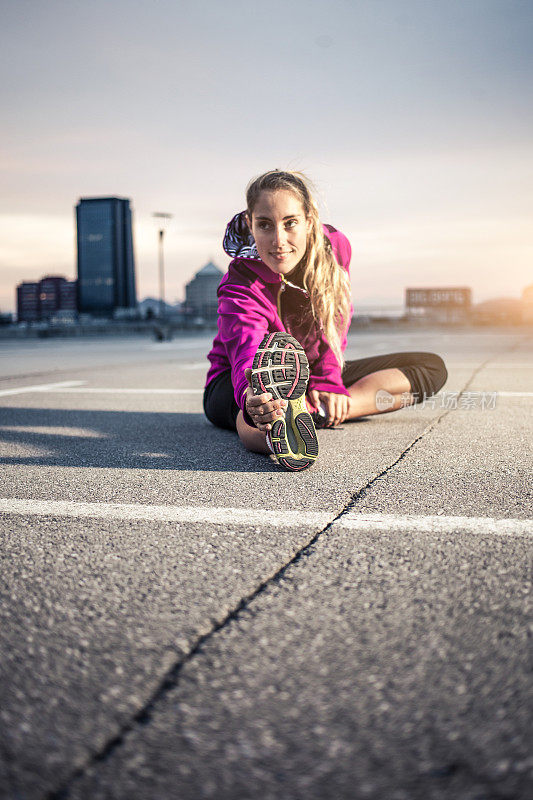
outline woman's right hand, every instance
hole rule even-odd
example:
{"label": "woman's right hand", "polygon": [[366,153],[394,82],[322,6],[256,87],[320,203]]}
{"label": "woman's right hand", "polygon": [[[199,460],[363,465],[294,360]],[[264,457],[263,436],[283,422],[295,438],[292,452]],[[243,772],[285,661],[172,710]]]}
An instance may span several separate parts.
{"label": "woman's right hand", "polygon": [[263,432],[270,430],[274,421],[283,416],[287,405],[287,401],[280,399],[274,399],[270,393],[264,393],[260,395],[254,395],[251,383],[251,379],[252,369],[246,369],[245,374],[249,385],[246,391],[245,406],[246,410],[256,427]]}

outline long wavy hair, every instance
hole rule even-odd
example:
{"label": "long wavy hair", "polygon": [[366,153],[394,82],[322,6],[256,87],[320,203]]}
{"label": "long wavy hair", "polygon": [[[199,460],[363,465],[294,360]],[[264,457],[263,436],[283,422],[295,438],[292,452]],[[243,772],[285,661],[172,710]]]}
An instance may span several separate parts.
{"label": "long wavy hair", "polygon": [[250,182],[246,191],[247,210],[250,221],[261,191],[291,191],[301,202],[306,216],[311,222],[305,255],[302,260],[304,264],[303,278],[304,286],[309,295],[313,318],[324,334],[341,367],[345,363],[341,347],[342,336],[349,323],[351,290],[347,271],[337,263],[328,239],[324,236],[317,205],[310,182],[301,172],[272,170],[257,177]]}

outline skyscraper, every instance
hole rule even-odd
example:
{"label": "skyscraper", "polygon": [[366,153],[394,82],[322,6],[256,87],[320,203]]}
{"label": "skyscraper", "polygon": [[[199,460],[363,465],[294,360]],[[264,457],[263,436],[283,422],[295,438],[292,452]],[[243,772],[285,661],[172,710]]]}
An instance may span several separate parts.
{"label": "skyscraper", "polygon": [[78,308],[80,312],[103,316],[111,316],[116,308],[134,308],[136,303],[135,276],[132,231],[132,217],[129,199],[113,197],[102,197],[100,198],[81,198],[76,208],[77,225],[78,283]]}

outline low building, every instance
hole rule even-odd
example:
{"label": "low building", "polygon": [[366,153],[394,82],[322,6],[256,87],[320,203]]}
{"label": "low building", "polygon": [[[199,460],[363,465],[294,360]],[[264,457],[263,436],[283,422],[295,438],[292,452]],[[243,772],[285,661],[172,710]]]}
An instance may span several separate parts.
{"label": "low building", "polygon": [[69,313],[73,318],[77,312],[77,296],[76,281],[69,281],[61,276],[46,276],[37,282],[23,282],[17,286],[17,321],[22,322],[48,321],[56,316],[58,312]]}
{"label": "low building", "polygon": [[[137,308],[138,316],[144,320],[150,320],[155,319],[161,316],[161,300],[151,297],[146,297],[138,303]],[[170,304],[165,302],[163,304],[163,315],[167,318],[171,317],[174,319],[184,316],[181,303]]]}
{"label": "low building", "polygon": [[488,300],[477,304],[473,310],[473,321],[478,324],[503,325],[509,325],[520,324],[522,321],[522,306],[521,302],[518,298],[508,297],[501,297]]}
{"label": "low building", "polygon": [[207,321],[212,321],[217,318],[218,306],[217,289],[224,274],[224,272],[210,262],[199,270],[191,281],[186,286],[186,293],[185,306],[186,312]]}
{"label": "low building", "polygon": [[160,300],[152,297],[146,297],[138,303],[138,310],[142,319],[155,319],[160,313]]}
{"label": "low building", "polygon": [[70,312],[73,314],[77,314],[77,280],[70,281],[64,280],[59,285],[59,310],[63,312]]}
{"label": "low building", "polygon": [[432,287],[428,288],[406,288],[405,311],[408,318],[420,318],[433,322],[459,322],[466,321],[470,316],[472,305],[472,290],[468,287]]}
{"label": "low building", "polygon": [[20,322],[30,322],[39,321],[40,317],[39,296],[39,283],[25,281],[17,286],[17,320]]}

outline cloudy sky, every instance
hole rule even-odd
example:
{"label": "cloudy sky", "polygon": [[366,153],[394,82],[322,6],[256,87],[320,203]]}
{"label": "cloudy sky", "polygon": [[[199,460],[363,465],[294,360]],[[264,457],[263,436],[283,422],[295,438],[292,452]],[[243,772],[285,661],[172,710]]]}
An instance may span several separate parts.
{"label": "cloudy sky", "polygon": [[316,184],[324,219],[346,233],[353,244],[352,281],[355,304],[402,304],[405,286],[470,285],[476,301],[498,296],[518,297],[525,286],[533,282],[533,2],[529,0],[281,0],[104,0],[0,0],[1,105],[0,244],[0,311],[13,310],[15,283],[49,273],[76,276],[74,206],[80,197],[111,195],[130,197],[134,210],[138,296],[157,295],[157,240],[151,212],[164,211],[174,214],[166,246],[167,300],[182,299],[184,283],[209,259],[226,268],[221,242],[227,220],[244,205],[244,188],[251,177],[272,167],[302,169]]}

